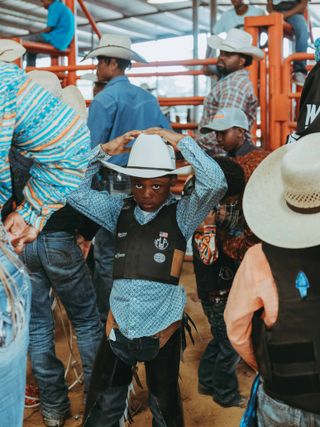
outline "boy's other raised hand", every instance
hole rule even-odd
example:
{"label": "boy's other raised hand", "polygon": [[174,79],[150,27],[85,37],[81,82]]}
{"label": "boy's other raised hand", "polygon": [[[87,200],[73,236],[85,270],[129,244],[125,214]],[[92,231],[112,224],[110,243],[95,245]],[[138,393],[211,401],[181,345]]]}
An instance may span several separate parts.
{"label": "boy's other raised hand", "polygon": [[142,133],[151,135],[152,134],[156,134],[162,137],[167,142],[175,148],[177,148],[177,146],[178,142],[186,136],[182,134],[175,132],[171,130],[155,127],[153,127],[142,131],[144,132]]}
{"label": "boy's other raised hand", "polygon": [[106,143],[102,144],[101,145],[102,150],[107,154],[111,156],[121,154],[128,152],[130,152],[131,148],[126,146],[128,143],[139,136],[142,132],[137,130],[132,130]]}

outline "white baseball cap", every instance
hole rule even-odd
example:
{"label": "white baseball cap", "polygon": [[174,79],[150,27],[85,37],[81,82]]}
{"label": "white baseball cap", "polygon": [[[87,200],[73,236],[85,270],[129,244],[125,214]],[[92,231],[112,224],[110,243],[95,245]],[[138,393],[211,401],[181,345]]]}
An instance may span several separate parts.
{"label": "white baseball cap", "polygon": [[223,131],[229,129],[233,127],[238,127],[246,130],[247,131],[249,130],[249,126],[248,119],[246,115],[242,110],[238,108],[231,107],[229,108],[223,108],[217,111],[212,121],[211,121],[200,129],[201,134],[205,134],[214,131]]}

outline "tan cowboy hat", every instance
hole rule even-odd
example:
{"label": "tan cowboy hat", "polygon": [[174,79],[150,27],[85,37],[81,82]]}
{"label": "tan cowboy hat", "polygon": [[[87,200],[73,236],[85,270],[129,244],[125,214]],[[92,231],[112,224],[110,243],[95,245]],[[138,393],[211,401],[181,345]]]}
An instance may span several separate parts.
{"label": "tan cowboy hat", "polygon": [[249,227],[261,240],[278,247],[296,249],[316,246],[320,244],[320,133],[314,133],[306,136],[294,143],[283,146],[266,157],[253,173],[245,189],[243,201],[243,211]]}
{"label": "tan cowboy hat", "polygon": [[5,39],[0,39],[0,60],[4,62],[13,62],[24,54],[26,50],[21,44],[13,40]]}
{"label": "tan cowboy hat", "polygon": [[226,39],[220,37],[215,35],[209,37],[207,42],[210,48],[214,49],[218,49],[223,51],[251,56],[255,59],[260,60],[264,58],[264,52],[260,49],[252,45],[252,36],[248,33],[244,31],[239,29],[233,28],[227,32]]}
{"label": "tan cowboy hat", "polygon": [[192,171],[192,166],[187,166],[176,169],[176,163],[175,154],[172,146],[165,143],[165,141],[158,135],[147,135],[142,133],[138,136],[133,145],[129,157],[127,167],[123,167],[110,163],[107,161],[102,161],[103,165],[118,172],[131,176],[146,178],[154,178],[167,175],[189,175]]}
{"label": "tan cowboy hat", "polygon": [[86,104],[84,99],[79,89],[75,86],[71,85],[66,87],[62,89],[59,78],[53,73],[48,71],[42,70],[34,70],[26,74],[30,77],[30,78],[52,94],[61,100],[72,108],[80,117],[83,121],[87,121],[87,113]]}
{"label": "tan cowboy hat", "polygon": [[148,63],[145,59],[131,49],[131,41],[128,36],[111,34],[104,34],[99,41],[98,47],[92,50],[87,54],[83,60],[94,57],[101,56],[112,58],[116,58],[123,59],[131,61],[131,60],[139,62]]}

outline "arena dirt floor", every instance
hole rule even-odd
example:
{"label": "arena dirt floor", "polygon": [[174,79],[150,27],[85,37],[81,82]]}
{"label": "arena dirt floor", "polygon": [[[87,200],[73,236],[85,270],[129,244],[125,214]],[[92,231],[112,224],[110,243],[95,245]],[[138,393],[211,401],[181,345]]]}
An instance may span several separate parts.
{"label": "arena dirt floor", "polygon": [[[238,408],[231,408],[225,409],[214,403],[211,397],[197,394],[197,369],[201,355],[210,338],[210,331],[208,323],[202,311],[201,304],[197,297],[193,272],[192,263],[186,261],[181,281],[185,286],[188,298],[187,310],[197,325],[199,335],[195,334],[195,346],[190,341],[185,352],[180,372],[181,377],[180,386],[183,401],[186,427],[237,427],[241,418],[243,410]],[[145,385],[143,390],[138,389],[133,405],[137,408],[137,413],[134,419],[133,427],[151,427],[151,416],[147,406],[147,391]],[[72,417],[66,421],[65,427],[80,427],[83,412],[82,395],[82,385],[76,385],[69,393],[72,406]],[[240,362],[238,372],[241,393],[248,398],[254,374],[244,363]],[[60,319],[57,315],[57,353],[66,364],[69,353],[67,342],[63,334]],[[44,425],[37,407],[25,410],[24,427],[36,427]],[[76,379],[71,371],[68,377],[68,382],[71,383]],[[32,383],[32,377],[29,369],[27,382]],[[143,365],[139,369],[139,375],[143,380]]]}

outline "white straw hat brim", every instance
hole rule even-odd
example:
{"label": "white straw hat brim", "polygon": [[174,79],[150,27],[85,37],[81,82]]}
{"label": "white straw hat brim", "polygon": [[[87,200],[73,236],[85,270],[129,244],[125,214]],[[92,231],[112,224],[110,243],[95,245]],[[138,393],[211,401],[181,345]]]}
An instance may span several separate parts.
{"label": "white straw hat brim", "polygon": [[[264,159],[253,173],[249,180],[244,193],[243,202],[243,210],[248,225],[255,235],[262,240],[275,246],[291,249],[296,249],[316,246],[320,244],[320,213],[310,213],[308,214],[295,212],[287,206],[284,196],[284,188],[281,173],[281,163],[284,156],[288,151],[293,149],[296,144],[300,144],[300,141],[293,144],[286,145],[276,150]],[[311,133],[308,137],[315,138]]]}
{"label": "white straw hat brim", "polygon": [[214,35],[208,39],[208,44],[210,48],[222,50],[228,52],[242,54],[250,56],[258,60],[260,60],[264,58],[264,52],[260,49],[254,46],[240,47],[235,47],[227,44],[225,40],[218,36]]}
{"label": "white straw hat brim", "polygon": [[89,52],[83,59],[84,60],[95,57],[100,56],[123,59],[131,61],[132,60],[138,62],[147,63],[147,60],[132,50],[131,49],[119,46],[114,46],[108,45],[110,46],[101,46],[94,49]]}
{"label": "white straw hat brim", "polygon": [[155,178],[168,175],[188,175],[192,173],[192,166],[185,166],[171,171],[165,170],[159,170],[144,168],[135,168],[131,167],[129,168],[116,165],[107,161],[100,161],[104,166],[121,173],[130,176],[138,177],[143,178]]}
{"label": "white straw hat brim", "polygon": [[26,51],[26,49],[19,43],[13,40],[1,39],[0,40],[0,60],[4,62],[12,62],[21,57]]}

